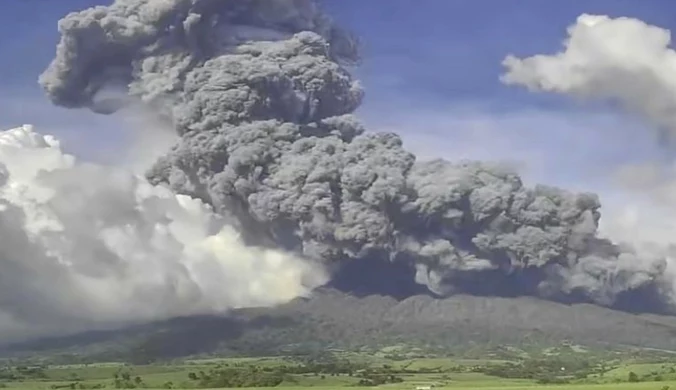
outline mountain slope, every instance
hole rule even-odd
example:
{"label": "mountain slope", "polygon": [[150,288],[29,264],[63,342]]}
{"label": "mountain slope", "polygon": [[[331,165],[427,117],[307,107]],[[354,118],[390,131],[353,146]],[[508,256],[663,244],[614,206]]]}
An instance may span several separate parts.
{"label": "mountain slope", "polygon": [[4,350],[4,355],[31,354],[38,352],[43,356],[59,353],[70,353],[96,360],[127,359],[138,361],[206,354],[268,354],[315,350],[329,348],[357,349],[397,344],[405,344],[450,350],[471,345],[557,345],[564,341],[593,346],[618,345],[676,350],[676,317],[632,314],[587,304],[568,305],[534,298],[503,298],[460,295],[438,300],[428,296],[416,296],[399,301],[389,297],[373,296],[358,298],[332,290],[324,290],[307,299],[299,299],[275,308],[238,310],[227,317],[199,317],[178,319],[115,331],[97,332],[11,345]]}

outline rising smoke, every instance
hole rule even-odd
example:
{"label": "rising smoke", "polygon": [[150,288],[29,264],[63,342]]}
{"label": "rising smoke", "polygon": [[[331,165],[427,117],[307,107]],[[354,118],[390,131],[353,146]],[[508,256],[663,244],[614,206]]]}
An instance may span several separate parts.
{"label": "rising smoke", "polygon": [[[676,135],[676,51],[670,47],[672,34],[667,30],[632,18],[582,14],[576,23],[568,28],[568,37],[559,53],[519,58],[510,54],[504,61],[506,72],[501,78],[504,84],[522,86],[531,91],[555,93],[585,101],[608,102],[621,106],[625,112],[643,118],[650,126],[645,129],[655,131],[654,137],[662,148],[651,159],[637,164],[626,164],[617,173],[617,182],[632,193],[632,202],[610,215],[610,223],[604,224],[603,229],[616,238],[634,242],[641,247],[642,252],[658,253],[670,259],[663,282],[671,286],[666,290],[673,292],[676,285],[676,246],[674,240],[676,213],[676,157],[674,150]],[[673,299],[667,295],[661,298],[673,305]]]}
{"label": "rising smoke", "polygon": [[[550,187],[525,188],[519,176],[507,168],[478,162],[416,161],[396,134],[368,134],[351,113],[359,106],[364,92],[345,67],[359,60],[358,41],[332,23],[311,0],[249,0],[227,1],[203,0],[116,0],[112,5],[92,8],[66,16],[58,25],[62,36],[54,59],[39,81],[54,104],[71,108],[85,107],[109,114],[131,102],[141,102],[172,123],[181,140],[146,172],[148,180],[155,185],[165,184],[177,193],[203,200],[227,219],[235,222],[245,242],[290,250],[327,265],[350,289],[349,279],[368,284],[368,278],[351,279],[345,272],[361,272],[358,265],[376,261],[410,273],[410,278],[440,296],[460,291],[496,294],[532,294],[554,299],[587,300],[610,306],[633,291],[659,292],[667,261],[658,254],[640,252],[597,236],[600,202],[595,194],[576,194]],[[116,101],[98,99],[101,89],[127,87],[129,97]],[[371,274],[377,286],[386,286],[390,273]],[[256,280],[256,273],[243,276]]]}

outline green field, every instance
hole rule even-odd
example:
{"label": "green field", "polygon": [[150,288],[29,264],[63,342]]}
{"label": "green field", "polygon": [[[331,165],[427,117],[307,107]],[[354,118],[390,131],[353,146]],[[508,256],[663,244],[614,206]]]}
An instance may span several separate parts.
{"label": "green field", "polygon": [[40,365],[28,363],[6,362],[0,371],[0,387],[28,389],[99,389],[103,388],[194,389],[245,387],[255,389],[275,387],[291,390],[299,389],[378,388],[415,390],[417,386],[429,385],[436,389],[561,389],[652,389],[657,390],[676,389],[676,358],[635,354],[596,354],[569,348],[564,350],[550,350],[530,355],[514,350],[514,358],[467,359],[433,356],[408,357],[406,353],[392,349],[374,353],[328,352],[319,356],[197,359],[141,365],[132,365],[120,363],[101,363],[81,365]]}

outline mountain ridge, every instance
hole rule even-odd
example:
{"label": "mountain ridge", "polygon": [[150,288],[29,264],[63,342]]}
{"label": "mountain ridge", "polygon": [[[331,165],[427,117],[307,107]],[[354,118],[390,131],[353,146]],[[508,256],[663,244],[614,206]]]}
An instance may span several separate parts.
{"label": "mountain ridge", "polygon": [[408,345],[440,351],[456,351],[471,346],[525,345],[554,346],[566,342],[601,348],[616,346],[676,351],[676,317],[653,314],[633,314],[589,304],[563,304],[531,297],[510,298],[457,295],[443,299],[420,295],[398,300],[391,297],[373,295],[361,298],[330,289],[322,289],[306,298],[300,298],[273,308],[254,308],[235,310],[225,316],[202,316],[181,318],[109,331],[103,331],[30,341],[5,346],[0,352],[5,357],[51,356],[69,354],[88,361],[127,360],[138,362],[198,356],[268,355],[315,352],[332,348],[347,350],[377,349],[392,345]]}

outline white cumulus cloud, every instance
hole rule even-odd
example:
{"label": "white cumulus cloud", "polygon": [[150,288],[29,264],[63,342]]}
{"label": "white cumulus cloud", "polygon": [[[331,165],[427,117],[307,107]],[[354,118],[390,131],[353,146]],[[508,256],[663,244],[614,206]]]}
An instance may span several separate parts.
{"label": "white cumulus cloud", "polygon": [[305,294],[328,279],[322,267],[284,251],[247,246],[231,226],[202,202],[150,184],[143,178],[121,168],[78,162],[75,157],[64,153],[55,137],[38,134],[30,125],[0,132],[0,321],[0,340],[77,331],[194,314],[222,313],[232,308],[275,305]]}
{"label": "white cumulus cloud", "polygon": [[583,14],[579,16],[576,23],[568,28],[568,35],[560,52],[547,55],[540,54],[525,58],[518,58],[512,55],[507,56],[503,63],[507,70],[501,79],[506,84],[523,86],[532,91],[554,92],[584,99],[605,100],[618,103],[633,113],[641,115],[648,119],[660,130],[667,130],[676,136],[676,52],[670,47],[671,35],[669,30],[648,24],[638,19],[624,17],[612,18],[607,16]]}
{"label": "white cumulus cloud", "polygon": [[[676,53],[671,46],[671,34],[669,30],[633,18],[583,14],[568,29],[568,37],[564,40],[562,50],[553,54],[539,54],[524,58],[508,55],[503,63],[506,69],[500,80],[505,84],[522,86],[531,91],[556,93],[578,99],[616,104],[621,108],[643,119],[655,130],[663,152],[642,162],[633,161],[617,168],[614,178],[618,191],[611,197],[604,197],[604,216],[601,221],[601,228],[604,233],[616,240],[628,242],[644,250],[660,253],[670,259],[667,275],[673,276],[671,283],[676,283],[676,163],[673,159],[676,144],[672,142],[676,133]],[[648,137],[655,139],[654,134],[646,133]],[[623,137],[619,131],[615,136]],[[617,142],[609,138],[608,143]]]}

